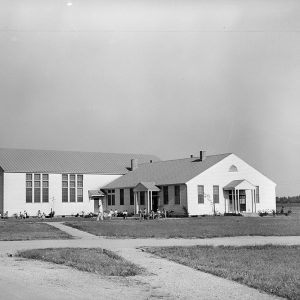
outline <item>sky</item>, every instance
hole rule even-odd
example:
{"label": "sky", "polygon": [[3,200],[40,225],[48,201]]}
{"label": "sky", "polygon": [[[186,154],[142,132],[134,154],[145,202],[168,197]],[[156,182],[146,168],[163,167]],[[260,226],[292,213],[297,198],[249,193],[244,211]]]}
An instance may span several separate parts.
{"label": "sky", "polygon": [[300,0],[196,0],[135,0],[67,0],[0,0],[0,147],[13,148],[69,150],[154,154],[163,159],[184,158],[203,150],[210,154],[233,152],[277,183],[278,196],[300,195]]}

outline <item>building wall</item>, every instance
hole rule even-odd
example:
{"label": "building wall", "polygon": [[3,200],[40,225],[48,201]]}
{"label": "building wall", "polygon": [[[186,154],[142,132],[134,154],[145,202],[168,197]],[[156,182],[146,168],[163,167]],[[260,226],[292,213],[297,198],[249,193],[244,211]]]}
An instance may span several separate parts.
{"label": "building wall", "polygon": [[[195,177],[187,183],[188,205],[188,211],[190,215],[213,214],[213,206],[212,202],[213,196],[213,185],[219,185],[220,189],[219,191],[220,199],[219,204],[215,204],[215,210],[221,213],[225,213],[225,194],[222,188],[232,181],[235,180],[245,179],[254,185],[259,186],[260,194],[260,203],[256,203],[256,211],[271,209],[271,210],[276,209],[276,191],[275,193],[276,184],[238,157],[236,155],[232,154],[220,162],[203,173]],[[204,204],[198,204],[198,185],[204,185]],[[238,172],[229,172],[229,168],[233,165],[237,166]],[[251,209],[248,204],[247,211]],[[248,192],[248,198],[250,195]]]}
{"label": "building wall", "polygon": [[4,211],[3,213],[3,205],[4,189],[4,185],[3,181],[4,177],[3,173],[4,174],[2,170],[0,168],[0,212],[3,216]]}
{"label": "building wall", "polygon": [[[161,190],[159,193],[159,198],[158,207],[161,211],[164,208],[169,211],[174,211],[174,214],[178,214],[182,215],[184,212],[183,206],[187,207],[187,189],[185,184],[180,184],[180,204],[175,204],[175,190],[174,185],[169,185],[169,204],[164,206],[163,201],[163,193]],[[134,213],[134,205],[130,205],[130,188],[126,188],[124,191],[124,205],[120,205],[120,189],[115,189],[115,205],[108,206],[106,201],[104,205],[105,209],[109,209],[121,211],[126,210],[130,213]],[[147,192],[145,198],[145,205],[139,205],[139,209],[143,210],[143,209],[147,208]],[[140,194],[138,192],[138,200],[140,204],[140,200],[139,198]],[[107,199],[104,200],[107,201]]]}
{"label": "building wall", "polygon": [[4,206],[3,210],[8,212],[10,216],[16,213],[23,212],[25,209],[29,215],[36,215],[39,210],[48,214],[52,208],[55,211],[56,215],[69,215],[78,213],[84,211],[85,213],[94,212],[94,201],[88,198],[88,190],[96,190],[121,176],[122,175],[112,175],[90,174],[83,174],[83,202],[62,202],[62,174],[49,174],[49,203],[26,203],[26,173],[4,173]]}

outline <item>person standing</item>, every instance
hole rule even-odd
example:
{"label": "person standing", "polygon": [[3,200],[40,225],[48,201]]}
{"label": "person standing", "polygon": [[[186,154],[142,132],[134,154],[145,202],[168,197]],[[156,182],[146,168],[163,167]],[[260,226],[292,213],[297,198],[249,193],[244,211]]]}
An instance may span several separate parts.
{"label": "person standing", "polygon": [[100,201],[99,205],[98,216],[97,217],[97,221],[101,220],[102,222],[103,220],[103,208],[102,201]]}

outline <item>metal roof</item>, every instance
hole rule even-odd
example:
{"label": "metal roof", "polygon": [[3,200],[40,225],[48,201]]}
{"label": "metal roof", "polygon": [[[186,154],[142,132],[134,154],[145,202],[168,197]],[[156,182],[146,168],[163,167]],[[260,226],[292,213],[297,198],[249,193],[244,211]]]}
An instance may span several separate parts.
{"label": "metal roof", "polygon": [[102,197],[106,195],[100,190],[88,190],[88,192],[89,198],[98,197]]}
{"label": "metal roof", "polygon": [[189,158],[165,161],[161,161],[150,163],[143,164],[139,165],[137,169],[133,171],[129,172],[123,176],[115,180],[102,188],[107,189],[134,187],[141,182],[152,182],[156,185],[165,185],[185,183],[196,176],[200,174],[217,163],[225,158],[232,153],[228,153],[226,154],[215,155],[207,156],[203,161],[199,161],[199,158]]}
{"label": "metal roof", "polygon": [[10,149],[0,148],[0,167],[6,172],[22,172],[61,173],[106,174],[126,174],[131,165],[131,159],[137,159],[139,164],[142,163],[160,160],[156,156],[140,154],[124,154],[110,153],[88,152],[67,151],[45,150],[36,150]]}

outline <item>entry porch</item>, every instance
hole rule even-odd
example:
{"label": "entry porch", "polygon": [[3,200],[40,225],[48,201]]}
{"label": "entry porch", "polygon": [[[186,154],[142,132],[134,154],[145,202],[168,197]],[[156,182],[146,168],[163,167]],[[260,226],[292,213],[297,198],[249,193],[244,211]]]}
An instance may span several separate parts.
{"label": "entry porch", "polygon": [[225,202],[225,213],[256,213],[256,191],[257,187],[248,181],[244,179],[240,180],[235,180],[226,185],[223,189]]}
{"label": "entry porch", "polygon": [[160,189],[156,186],[154,182],[141,182],[133,189],[134,193],[134,213],[137,214],[140,210],[145,209],[148,215],[152,210],[155,212],[158,210],[159,202],[159,193]]}

